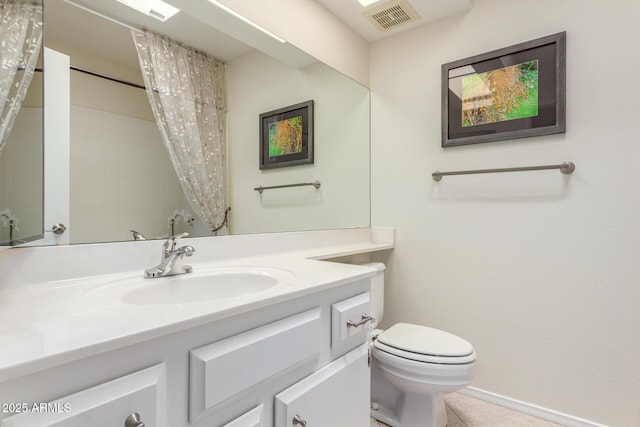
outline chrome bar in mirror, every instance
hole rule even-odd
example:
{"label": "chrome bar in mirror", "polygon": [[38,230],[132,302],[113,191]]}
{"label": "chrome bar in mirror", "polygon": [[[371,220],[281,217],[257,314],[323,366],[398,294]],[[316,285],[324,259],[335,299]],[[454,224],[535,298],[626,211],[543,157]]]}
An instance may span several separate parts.
{"label": "chrome bar in mirror", "polygon": [[258,193],[262,194],[264,190],[275,189],[288,188],[295,187],[308,186],[312,186],[316,189],[318,189],[322,186],[320,181],[316,181],[314,182],[296,183],[292,184],[288,184],[272,186],[267,186],[265,187],[261,186],[254,188],[254,190],[260,192]]}

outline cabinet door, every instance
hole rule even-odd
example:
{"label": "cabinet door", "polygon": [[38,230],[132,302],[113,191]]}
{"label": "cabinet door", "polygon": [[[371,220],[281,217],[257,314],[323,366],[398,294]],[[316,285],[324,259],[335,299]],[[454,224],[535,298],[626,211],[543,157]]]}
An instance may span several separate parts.
{"label": "cabinet door", "polygon": [[51,402],[30,404],[23,413],[19,413],[0,421],[0,427],[111,427],[124,426],[127,417],[134,413],[138,413],[142,422],[147,426],[165,427],[165,365],[161,364],[96,386]]}
{"label": "cabinet door", "polygon": [[263,424],[262,418],[263,418],[264,405],[261,404],[255,408],[232,421],[224,425],[223,427],[261,427]]}
{"label": "cabinet door", "polygon": [[369,425],[370,388],[368,362],[368,345],[364,344],[329,364],[280,393],[275,397],[275,427],[344,427],[365,426]]}
{"label": "cabinet door", "polygon": [[[332,305],[332,348],[345,347],[346,350],[354,348],[360,343],[364,342],[368,336],[370,329],[370,323],[364,318],[370,315],[370,293],[367,292],[339,302]],[[359,327],[354,325],[359,323]]]}

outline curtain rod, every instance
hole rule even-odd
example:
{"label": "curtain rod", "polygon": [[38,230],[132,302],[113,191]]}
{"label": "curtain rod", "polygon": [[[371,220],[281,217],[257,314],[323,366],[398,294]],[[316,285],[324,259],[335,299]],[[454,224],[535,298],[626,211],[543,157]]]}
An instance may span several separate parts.
{"label": "curtain rod", "polygon": [[[70,69],[79,72],[87,74],[93,76],[101,78],[118,83],[124,84],[133,87],[141,89],[146,89],[146,86],[136,83],[131,82],[99,73],[89,70],[74,66],[70,66]],[[37,72],[41,72],[44,70],[41,68],[35,68],[34,71]],[[23,72],[24,68],[23,68],[18,69]]]}
{"label": "curtain rod", "polygon": [[79,72],[111,81],[122,84],[141,89],[145,89],[147,88],[143,85],[131,82],[92,71],[88,70],[78,67],[74,66],[70,66],[70,69]]}
{"label": "curtain rod", "polygon": [[[79,72],[118,83],[127,85],[132,87],[146,90],[146,86],[117,78],[113,77],[74,66],[70,66],[70,69]],[[34,71],[37,72],[41,72],[44,70],[41,68],[35,68]],[[224,112],[226,113],[228,109],[224,108]],[[157,90],[155,89],[152,91],[157,92]]]}

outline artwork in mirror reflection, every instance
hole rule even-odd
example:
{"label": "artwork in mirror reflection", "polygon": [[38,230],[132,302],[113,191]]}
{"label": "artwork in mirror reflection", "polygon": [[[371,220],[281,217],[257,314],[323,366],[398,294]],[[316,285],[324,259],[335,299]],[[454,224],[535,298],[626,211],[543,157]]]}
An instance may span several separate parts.
{"label": "artwork in mirror reflection", "polygon": [[42,161],[43,157],[42,136],[43,115],[42,110],[42,73],[36,70],[41,66],[42,30],[42,6],[35,2],[8,1],[0,3],[0,35],[2,47],[0,51],[0,62],[2,66],[0,73],[0,245],[17,245],[42,236],[43,194]]}
{"label": "artwork in mirror reflection", "polygon": [[[303,68],[287,65],[262,52],[248,47],[241,55],[223,58],[228,63],[224,73],[226,106],[226,157],[228,182],[229,224],[217,234],[255,233],[369,226],[369,91],[323,64],[312,61]],[[171,234],[187,232],[192,236],[209,236],[211,232],[187,201],[168,155],[144,89],[129,86],[71,70],[71,92],[70,223],[68,228],[71,243],[83,243],[163,238]],[[46,33],[45,46],[70,56],[71,67],[84,68],[134,83],[143,84],[137,53],[128,29],[76,8],[60,0],[51,0],[47,5],[45,23],[51,30]],[[308,100],[315,99],[316,164],[260,172],[256,167],[259,157],[257,143],[259,132],[256,118],[262,112]],[[277,185],[310,180],[322,180],[322,192],[296,189],[258,195],[252,188],[261,185]],[[197,19],[178,15],[179,19]]]}

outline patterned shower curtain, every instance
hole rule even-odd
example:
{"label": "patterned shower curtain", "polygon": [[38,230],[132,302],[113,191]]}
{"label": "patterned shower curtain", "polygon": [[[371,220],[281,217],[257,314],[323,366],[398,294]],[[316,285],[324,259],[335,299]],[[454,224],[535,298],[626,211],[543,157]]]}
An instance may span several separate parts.
{"label": "patterned shower curtain", "polygon": [[226,116],[223,75],[225,67],[223,63],[201,52],[156,34],[133,30],[132,34],[139,58],[148,97],[164,143],[184,192],[193,210],[215,232],[225,224],[225,214],[227,210],[226,167],[225,156]]}
{"label": "patterned shower curtain", "polygon": [[0,154],[9,137],[15,120],[18,114],[34,73],[42,42],[42,5],[30,2],[10,0],[0,0]]}

